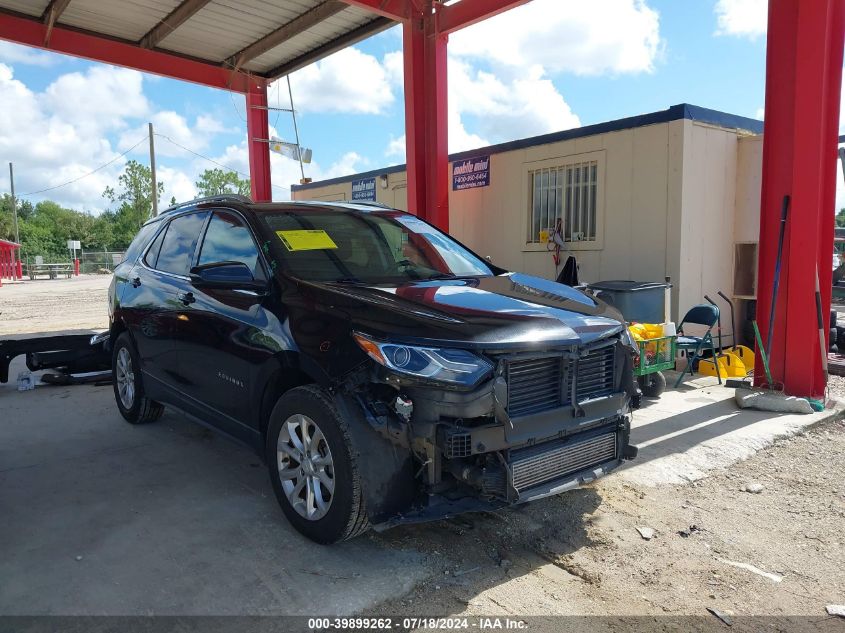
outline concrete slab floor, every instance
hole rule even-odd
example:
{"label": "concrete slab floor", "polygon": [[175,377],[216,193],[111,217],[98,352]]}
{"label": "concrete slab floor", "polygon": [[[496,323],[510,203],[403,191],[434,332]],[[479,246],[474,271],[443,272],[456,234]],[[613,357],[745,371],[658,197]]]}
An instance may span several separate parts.
{"label": "concrete slab floor", "polygon": [[[115,409],[111,386],[43,387],[19,394],[12,383],[0,387],[0,614],[349,614],[364,611],[386,600],[401,596],[433,573],[438,562],[421,551],[439,549],[446,530],[423,525],[412,532],[430,536],[431,542],[417,552],[398,532],[364,537],[338,546],[324,547],[310,543],[290,528],[274,499],[264,467],[252,453],[170,411],[156,424],[134,427],[124,423]],[[747,457],[776,438],[840,413],[837,409],[806,417],[739,411],[731,401],[734,391],[715,385],[715,379],[698,378],[677,390],[670,390],[635,413],[632,441],[642,448],[638,459],[610,476],[649,486],[684,483]],[[11,377],[24,368],[20,358],[12,366]]]}
{"label": "concrete slab floor", "polygon": [[613,475],[640,485],[653,486],[664,484],[677,485],[703,478],[710,472],[748,458],[777,438],[794,434],[821,421],[842,415],[843,409],[839,402],[824,411],[805,415],[785,414],[739,409],[734,400],[735,390],[720,385],[715,377],[687,377],[678,389],[671,388],[677,377],[676,372],[665,372],[669,386],[659,399],[644,399],[644,407],[634,412],[632,419],[632,442],[639,447],[638,458]]}
{"label": "concrete slab floor", "polygon": [[[0,615],[66,614],[140,615],[157,614],[350,614],[406,592],[430,573],[425,558],[418,552],[386,547],[376,534],[327,548],[312,543],[291,529],[275,500],[265,468],[253,453],[169,411],[158,423],[134,427],[124,422],[115,408],[111,386],[38,387],[35,391],[17,392],[11,381],[0,389]],[[12,365],[11,377],[26,369],[20,357]]]}

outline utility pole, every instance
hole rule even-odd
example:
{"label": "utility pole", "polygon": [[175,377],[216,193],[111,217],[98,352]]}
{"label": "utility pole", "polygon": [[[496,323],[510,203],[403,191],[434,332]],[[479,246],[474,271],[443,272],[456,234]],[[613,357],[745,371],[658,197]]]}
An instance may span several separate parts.
{"label": "utility pole", "polygon": [[20,244],[20,238],[19,234],[17,210],[15,192],[14,183],[13,164],[11,161],[9,165],[11,196],[13,211],[13,223],[16,243]]}
{"label": "utility pole", "polygon": [[149,146],[150,158],[151,180],[151,185],[152,214],[154,218],[158,215],[158,199],[156,175],[154,136],[154,131],[152,122],[149,122],[148,126],[149,132]]}

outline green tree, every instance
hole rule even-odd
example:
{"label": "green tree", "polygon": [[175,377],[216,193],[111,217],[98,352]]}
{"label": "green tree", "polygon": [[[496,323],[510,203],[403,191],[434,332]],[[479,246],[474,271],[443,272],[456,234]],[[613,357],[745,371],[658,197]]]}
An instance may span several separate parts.
{"label": "green tree", "polygon": [[233,171],[224,171],[215,167],[214,169],[208,169],[201,173],[199,179],[195,184],[200,196],[206,197],[227,194],[238,194],[246,196],[250,195],[250,181],[239,177],[237,173]]}
{"label": "green tree", "polygon": [[[12,199],[10,194],[3,194],[0,198],[0,239],[15,240],[14,223],[14,216],[13,212]],[[17,207],[18,222],[19,224],[31,217],[34,211],[32,203],[27,200],[20,199],[16,199]]]}
{"label": "green tree", "polygon": [[835,217],[835,226],[840,227],[845,227],[845,208],[841,208]]}
{"label": "green tree", "polygon": [[[113,241],[113,247],[121,250],[126,248],[138,230],[151,215],[152,201],[150,190],[151,174],[150,168],[134,160],[130,160],[126,164],[123,173],[119,176],[117,188],[107,187],[103,193],[103,197],[114,203],[119,203],[118,208],[114,211],[112,231]],[[163,194],[164,186],[162,182],[157,182],[157,192],[158,198]]]}

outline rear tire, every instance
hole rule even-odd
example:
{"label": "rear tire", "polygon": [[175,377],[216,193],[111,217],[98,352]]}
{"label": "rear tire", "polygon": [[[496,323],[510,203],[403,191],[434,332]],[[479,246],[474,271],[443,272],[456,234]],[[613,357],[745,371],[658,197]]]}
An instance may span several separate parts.
{"label": "rear tire", "polygon": [[159,419],[164,411],[163,405],[146,397],[141,374],[139,358],[133,342],[128,333],[124,332],[118,336],[113,349],[112,358],[112,382],[117,406],[124,419],[131,424],[142,424],[152,422]]}
{"label": "rear tire", "polygon": [[266,460],[273,488],[278,502],[289,521],[297,531],[315,542],[328,544],[353,538],[367,531],[370,527],[367,515],[358,467],[346,421],[341,417],[327,392],[313,384],[291,389],[279,399],[271,414],[266,441]]}
{"label": "rear tire", "polygon": [[664,392],[666,385],[666,380],[662,372],[655,372],[657,373],[648,374],[638,377],[639,386],[644,396],[650,398],[657,398]]}

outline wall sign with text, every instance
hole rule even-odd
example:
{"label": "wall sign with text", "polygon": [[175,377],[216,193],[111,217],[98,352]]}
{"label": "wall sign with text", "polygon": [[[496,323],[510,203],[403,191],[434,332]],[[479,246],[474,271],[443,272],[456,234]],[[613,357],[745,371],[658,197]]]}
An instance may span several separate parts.
{"label": "wall sign with text", "polygon": [[371,177],[352,181],[352,201],[376,201],[376,177]]}
{"label": "wall sign with text", "polygon": [[454,191],[472,188],[489,186],[490,182],[490,155],[453,162],[452,167],[452,188]]}

